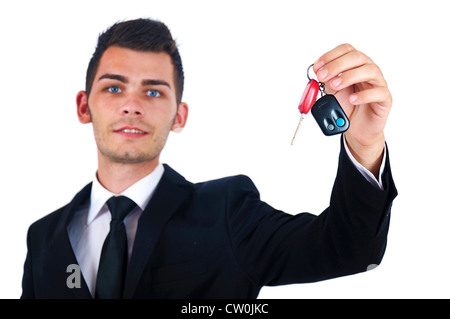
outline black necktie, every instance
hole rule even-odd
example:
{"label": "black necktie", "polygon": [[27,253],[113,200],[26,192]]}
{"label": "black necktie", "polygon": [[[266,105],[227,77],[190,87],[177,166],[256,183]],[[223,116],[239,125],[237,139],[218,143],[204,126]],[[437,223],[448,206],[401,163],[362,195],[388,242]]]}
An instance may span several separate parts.
{"label": "black necktie", "polygon": [[128,248],[126,231],[125,226],[123,221],[126,216],[136,205],[131,199],[122,196],[112,197],[106,203],[111,213],[110,231],[104,242],[101,254],[96,284],[96,298],[103,299],[117,299],[122,298],[123,290],[128,259]]}

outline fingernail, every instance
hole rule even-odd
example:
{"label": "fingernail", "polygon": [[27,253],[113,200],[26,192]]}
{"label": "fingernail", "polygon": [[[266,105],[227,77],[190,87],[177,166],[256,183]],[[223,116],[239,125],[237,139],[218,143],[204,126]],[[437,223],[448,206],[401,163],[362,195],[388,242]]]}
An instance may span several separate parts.
{"label": "fingernail", "polygon": [[314,68],[317,70],[324,66],[324,62],[323,61],[319,61],[314,64]]}
{"label": "fingernail", "polygon": [[318,71],[317,76],[320,79],[318,80],[322,80],[325,79],[328,73],[329,72],[325,69],[322,69]]}
{"label": "fingernail", "polygon": [[331,82],[332,86],[336,88],[341,84],[342,80],[339,78],[335,78],[337,79],[333,79]]}
{"label": "fingernail", "polygon": [[354,94],[352,95],[351,95],[349,99],[350,103],[354,104],[358,99],[358,95]]}

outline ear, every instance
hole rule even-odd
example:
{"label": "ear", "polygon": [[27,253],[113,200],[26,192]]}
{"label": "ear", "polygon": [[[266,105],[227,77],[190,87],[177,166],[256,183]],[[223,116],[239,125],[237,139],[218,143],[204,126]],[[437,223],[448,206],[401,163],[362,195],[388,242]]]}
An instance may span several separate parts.
{"label": "ear", "polygon": [[88,100],[87,95],[85,91],[81,91],[77,94],[76,98],[77,110],[77,114],[80,122],[84,124],[91,123],[92,121],[89,111],[88,106]]}
{"label": "ear", "polygon": [[175,119],[171,128],[172,131],[177,132],[177,133],[182,131],[182,130],[186,124],[188,115],[188,107],[187,103],[181,102],[178,107],[177,113]]}

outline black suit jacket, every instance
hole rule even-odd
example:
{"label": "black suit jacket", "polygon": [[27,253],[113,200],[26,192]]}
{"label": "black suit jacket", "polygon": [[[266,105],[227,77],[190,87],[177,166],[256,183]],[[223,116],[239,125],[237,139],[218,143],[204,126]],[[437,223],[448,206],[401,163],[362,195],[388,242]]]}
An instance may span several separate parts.
{"label": "black suit jacket", "polygon": [[[388,157],[383,178],[385,190],[381,191],[369,184],[355,168],[341,148],[338,171],[328,208],[318,216],[306,213],[295,215],[286,214],[273,208],[260,200],[258,191],[247,176],[236,176],[195,184],[189,182],[167,165],[163,176],[150,202],[139,220],[134,247],[128,268],[124,294],[124,298],[256,298],[262,286],[316,281],[366,271],[368,266],[380,263],[386,247],[391,204],[397,193],[391,175]],[[89,200],[91,187],[90,183],[77,194],[70,203],[31,225],[27,237],[28,252],[24,268],[22,298],[91,298],[87,285],[82,278],[80,289],[67,287],[68,265],[77,263],[67,232],[67,226],[74,212]]]}

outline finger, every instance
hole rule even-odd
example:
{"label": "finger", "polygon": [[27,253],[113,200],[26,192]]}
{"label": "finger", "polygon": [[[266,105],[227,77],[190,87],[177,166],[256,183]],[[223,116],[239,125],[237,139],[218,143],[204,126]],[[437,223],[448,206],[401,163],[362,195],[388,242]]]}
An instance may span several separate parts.
{"label": "finger", "polygon": [[329,81],[329,85],[332,89],[336,91],[341,90],[349,86],[359,83],[366,83],[373,87],[380,86],[387,86],[387,84],[382,73],[380,69],[376,64],[370,63],[356,68],[345,71],[341,74],[334,78]]}
{"label": "finger", "polygon": [[342,44],[318,58],[314,64],[313,70],[316,72],[326,64],[354,50],[355,50],[355,48],[349,44]]}
{"label": "finger", "polygon": [[[377,104],[381,107],[380,111],[384,112],[387,110],[389,110],[392,105],[392,97],[390,92],[387,87],[375,87],[377,88],[366,89],[350,95],[349,98],[349,102],[354,105],[369,104]],[[379,114],[380,116],[383,114]]]}
{"label": "finger", "polygon": [[357,68],[366,64],[373,64],[370,58],[361,52],[355,50],[347,53],[329,62],[319,69],[316,74],[318,78],[321,82],[325,82],[338,75],[346,71]]}

